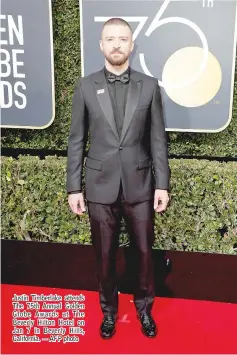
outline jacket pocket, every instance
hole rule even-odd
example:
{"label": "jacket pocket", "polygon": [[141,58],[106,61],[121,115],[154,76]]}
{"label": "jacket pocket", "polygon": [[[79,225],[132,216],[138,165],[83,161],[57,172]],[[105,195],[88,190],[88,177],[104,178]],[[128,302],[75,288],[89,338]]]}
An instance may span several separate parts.
{"label": "jacket pocket", "polygon": [[99,160],[93,159],[89,157],[87,157],[86,160],[85,166],[92,169],[97,170],[102,170],[102,162]]}
{"label": "jacket pocket", "polygon": [[151,165],[151,161],[150,158],[144,158],[146,159],[139,160],[138,165],[138,169],[142,169],[148,167],[152,166]]}
{"label": "jacket pocket", "polygon": [[138,111],[148,110],[150,108],[150,104],[145,104],[147,105],[138,105],[136,109]]}

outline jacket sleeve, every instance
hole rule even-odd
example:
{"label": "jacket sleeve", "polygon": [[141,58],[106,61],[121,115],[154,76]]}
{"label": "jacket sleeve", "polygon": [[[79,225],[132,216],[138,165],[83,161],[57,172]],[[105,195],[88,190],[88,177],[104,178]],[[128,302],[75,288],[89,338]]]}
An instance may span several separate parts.
{"label": "jacket sleeve", "polygon": [[87,137],[88,133],[87,128],[87,110],[83,96],[81,85],[81,80],[79,79],[74,90],[74,93],[72,101],[72,113],[70,131],[68,139],[67,162],[67,180],[66,185],[67,193],[75,191],[82,190],[82,175],[83,169],[84,153],[87,141]]}
{"label": "jacket sleeve", "polygon": [[161,95],[160,88],[157,81],[156,81],[154,89],[152,102],[151,107],[151,152],[153,163],[155,179],[155,188],[157,189],[170,190],[170,169],[168,159],[168,147],[164,121],[162,100]]}

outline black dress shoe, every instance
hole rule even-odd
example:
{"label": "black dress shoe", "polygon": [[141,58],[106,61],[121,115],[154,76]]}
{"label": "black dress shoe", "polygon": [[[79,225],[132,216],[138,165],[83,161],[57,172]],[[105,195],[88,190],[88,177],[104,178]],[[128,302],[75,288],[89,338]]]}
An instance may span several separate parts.
{"label": "black dress shoe", "polygon": [[105,315],[102,322],[100,329],[100,334],[102,338],[107,339],[111,338],[114,334],[116,330],[115,326],[117,318],[115,315]]}
{"label": "black dress shoe", "polygon": [[156,336],[157,334],[157,330],[156,325],[153,319],[150,314],[144,313],[140,313],[142,314],[138,314],[138,319],[140,320],[142,327],[141,329],[143,334],[146,336],[151,338]]}

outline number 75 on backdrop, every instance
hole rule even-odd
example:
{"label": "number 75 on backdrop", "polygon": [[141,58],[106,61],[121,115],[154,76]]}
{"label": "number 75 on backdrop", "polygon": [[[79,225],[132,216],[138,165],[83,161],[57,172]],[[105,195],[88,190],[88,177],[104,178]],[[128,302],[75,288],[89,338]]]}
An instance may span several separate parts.
{"label": "number 75 on backdrop", "polygon": [[99,47],[100,32],[105,21],[112,17],[120,17],[128,21],[133,30],[133,38],[135,42],[134,51],[130,59],[130,63],[133,68],[157,79],[161,88],[164,108],[166,131],[207,132],[219,132],[225,129],[231,121],[233,100],[237,29],[236,20],[237,0],[111,0],[80,0],[81,61],[82,77],[102,68],[104,64],[104,59]]}

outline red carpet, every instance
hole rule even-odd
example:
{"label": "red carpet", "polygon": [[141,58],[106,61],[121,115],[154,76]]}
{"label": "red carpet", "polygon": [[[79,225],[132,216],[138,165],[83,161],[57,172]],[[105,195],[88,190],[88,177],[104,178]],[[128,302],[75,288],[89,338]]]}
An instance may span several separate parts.
{"label": "red carpet", "polygon": [[[111,340],[104,340],[100,338],[98,330],[102,319],[102,315],[98,302],[98,294],[94,292],[49,288],[8,285],[1,285],[2,345],[1,354],[95,354],[184,354],[237,354],[237,305],[224,303],[178,299],[156,298],[153,310],[153,314],[159,330],[158,336],[154,339],[148,339],[141,333],[139,323],[136,317],[135,309],[131,295],[120,295],[120,316],[117,326],[117,332]],[[86,331],[84,335],[73,335],[79,338],[78,342],[63,343],[63,340],[54,342],[43,340],[39,342],[13,342],[12,307],[12,297],[16,294],[32,294],[45,295],[56,294],[63,297],[68,294],[77,295],[83,294],[85,298],[85,309],[78,312],[85,312],[85,327],[80,327]],[[37,318],[34,317],[36,310],[26,310],[26,301],[23,301],[26,312],[32,312],[32,318],[35,322],[27,335],[27,327],[22,327],[26,336],[33,335],[34,327],[40,328],[41,333],[38,338],[50,338],[49,334],[42,334],[43,327],[37,325]],[[61,319],[66,309],[57,310]],[[56,326],[47,328],[57,328],[57,318],[47,317],[55,320]],[[69,327],[65,326],[66,334],[62,338],[67,336]],[[54,311],[40,308],[36,311]],[[71,309],[69,320],[74,317]],[[24,321],[30,318],[17,318]],[[47,301],[47,303],[56,303],[56,301]],[[66,301],[62,300],[63,306]],[[76,323],[78,318],[73,319]],[[73,326],[78,328],[77,323]],[[42,306],[43,302],[38,302]]]}

